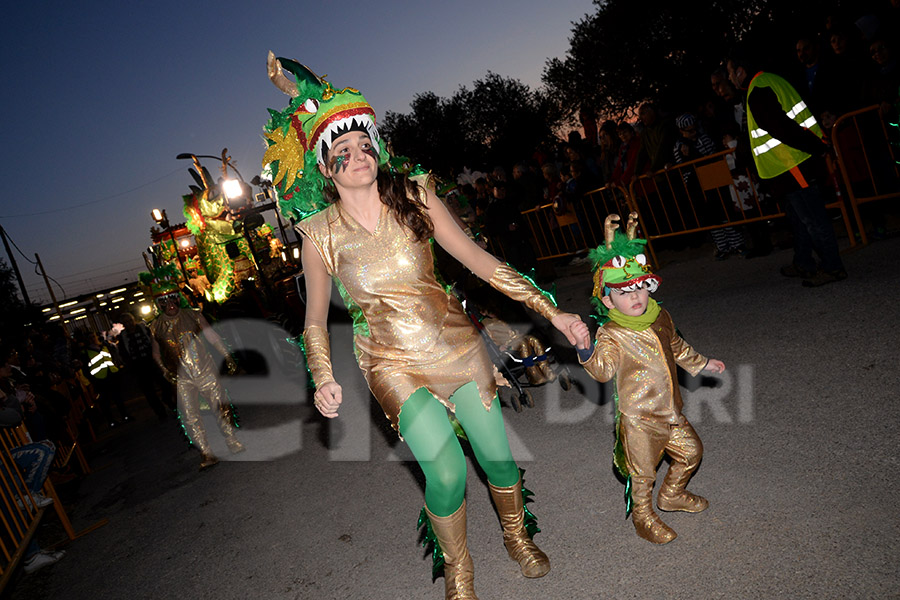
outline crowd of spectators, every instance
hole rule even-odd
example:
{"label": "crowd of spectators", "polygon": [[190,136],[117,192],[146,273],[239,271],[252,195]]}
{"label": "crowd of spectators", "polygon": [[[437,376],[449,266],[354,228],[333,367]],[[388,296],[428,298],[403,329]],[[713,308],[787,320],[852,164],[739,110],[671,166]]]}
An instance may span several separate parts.
{"label": "crowd of spectators", "polygon": [[[126,390],[134,387],[141,390],[161,421],[166,419],[174,409],[174,395],[166,385],[155,387],[154,369],[146,368],[150,342],[140,336],[147,328],[126,316],[127,330],[117,327],[100,335],[85,330],[68,335],[59,325],[29,326],[13,338],[9,334],[0,340],[0,427],[9,429],[23,426],[30,442],[10,449],[10,455],[30,494],[19,493],[13,475],[6,466],[0,469],[4,493],[11,493],[19,506],[43,508],[53,505],[53,499],[44,493],[45,481],[49,480],[59,489],[82,476],[70,464],[60,467],[52,466],[56,453],[63,448],[72,448],[78,439],[80,444],[121,425],[131,419],[125,404]],[[66,553],[42,549],[33,537],[22,556],[23,571],[29,573],[57,562]],[[135,386],[125,385],[127,377],[135,377]]]}
{"label": "crowd of spectators", "polygon": [[[747,137],[746,94],[732,83],[725,68],[727,57],[721,56],[721,67],[709,74],[709,88],[684,94],[682,104],[662,106],[648,100],[636,108],[637,118],[599,121],[594,107],[583,107],[579,117],[585,137],[576,131],[554,149],[543,145],[513,164],[494,168],[459,186],[458,192],[469,213],[466,225],[501,243],[512,265],[525,268],[534,266],[534,257],[524,239],[520,212],[545,203],[554,203],[559,225],[575,225],[584,217],[571,208],[584,193],[605,186],[627,188],[635,177],[738,146]],[[835,120],[844,113],[877,104],[881,118],[896,120],[900,70],[897,43],[900,8],[885,0],[883,10],[858,14],[821,14],[819,31],[797,31],[793,39],[784,41],[782,48],[795,48],[796,54],[785,51],[780,61],[766,68],[790,81],[806,100],[828,137]],[[751,257],[768,254],[772,244],[760,226],[741,230],[726,228],[712,232],[717,260],[735,254]],[[734,179],[732,199],[737,209],[751,210],[750,198],[757,196],[763,200],[776,195],[757,180],[752,158],[728,156]],[[513,166],[513,179],[507,180],[504,168]],[[833,195],[838,187],[835,179],[830,191]]]}

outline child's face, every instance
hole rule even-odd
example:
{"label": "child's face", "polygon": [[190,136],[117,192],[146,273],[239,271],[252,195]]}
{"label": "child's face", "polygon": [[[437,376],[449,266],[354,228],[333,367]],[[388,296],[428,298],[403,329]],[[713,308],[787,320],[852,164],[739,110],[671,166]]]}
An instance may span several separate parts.
{"label": "child's face", "polygon": [[601,300],[606,307],[610,309],[614,308],[626,315],[634,317],[642,315],[646,310],[650,293],[648,289],[644,288],[635,291],[624,292],[611,288],[608,296],[604,296]]}

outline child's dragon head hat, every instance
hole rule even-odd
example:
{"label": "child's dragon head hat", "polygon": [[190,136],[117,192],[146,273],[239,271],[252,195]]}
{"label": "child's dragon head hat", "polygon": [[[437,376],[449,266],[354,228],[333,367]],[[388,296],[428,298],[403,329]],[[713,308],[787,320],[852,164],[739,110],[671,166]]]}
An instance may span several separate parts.
{"label": "child's dragon head hat", "polygon": [[636,239],[637,213],[632,212],[629,216],[625,235],[619,229],[620,216],[613,214],[608,215],[604,223],[605,243],[590,252],[589,256],[594,265],[594,278],[593,297],[598,300],[606,295],[605,288],[609,287],[627,292],[646,286],[651,293],[655,292],[661,280],[659,276],[653,273],[644,252],[644,247],[648,242],[644,239]]}
{"label": "child's dragon head hat", "polygon": [[[322,194],[326,179],[319,173],[318,164],[324,165],[329,148],[335,139],[350,131],[361,131],[367,133],[378,156],[379,166],[388,163],[389,155],[377,130],[374,110],[358,90],[348,87],[338,90],[307,67],[290,59],[278,58],[270,51],[268,55],[267,68],[270,80],[283,92],[292,98],[288,106],[281,112],[269,108],[270,119],[264,128],[267,149],[262,162],[265,175],[270,176],[278,195],[280,208],[283,214],[299,219],[319,211],[327,205]],[[295,76],[292,82],[285,74],[283,68]]]}

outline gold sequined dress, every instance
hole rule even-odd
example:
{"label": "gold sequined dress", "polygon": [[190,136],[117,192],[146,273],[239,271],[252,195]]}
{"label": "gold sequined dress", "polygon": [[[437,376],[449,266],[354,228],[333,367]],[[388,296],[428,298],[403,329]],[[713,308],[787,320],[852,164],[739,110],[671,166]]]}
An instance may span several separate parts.
{"label": "gold sequined dress", "polygon": [[375,231],[369,232],[342,209],[339,202],[300,222],[297,227],[312,243],[339,288],[354,321],[354,340],[358,363],[372,392],[395,430],[402,405],[417,389],[426,388],[452,412],[456,408],[449,398],[461,386],[472,381],[476,383],[483,404],[488,411],[496,392],[494,369],[478,333],[454,296],[448,294],[436,278],[432,249],[429,242],[417,242],[398,222],[383,204]]}

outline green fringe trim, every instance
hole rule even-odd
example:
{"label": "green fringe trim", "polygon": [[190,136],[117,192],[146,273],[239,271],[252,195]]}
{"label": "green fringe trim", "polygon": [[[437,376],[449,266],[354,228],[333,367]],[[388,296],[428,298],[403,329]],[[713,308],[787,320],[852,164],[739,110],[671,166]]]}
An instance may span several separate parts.
{"label": "green fringe trim", "polygon": [[420,529],[424,526],[425,528],[422,546],[427,549],[429,544],[433,545],[432,550],[432,582],[434,582],[443,571],[444,565],[444,556],[438,540],[434,533],[431,523],[426,512],[425,507],[423,507],[420,513],[416,529]]}
{"label": "green fringe trim", "polygon": [[347,310],[351,317],[353,324],[353,329],[354,335],[361,335],[365,337],[370,337],[370,332],[369,325],[361,308],[351,297],[342,283],[335,275],[332,279],[339,292]]}
{"label": "green fringe trim", "polygon": [[307,353],[302,334],[295,337],[286,337],[286,341],[296,346],[300,349],[304,359],[304,366],[307,376],[307,386],[312,389],[315,389],[315,384],[308,366]]}
{"label": "green fringe trim", "polygon": [[533,538],[535,534],[541,531],[537,523],[537,518],[529,509],[527,504],[532,501],[533,492],[525,487],[525,469],[519,468],[520,477],[522,485],[522,490],[524,513],[524,525],[529,535]]}
{"label": "green fringe trim", "polygon": [[[432,548],[432,579],[433,583],[442,573],[444,566],[444,556],[438,540],[434,533],[431,523],[427,515],[425,507],[423,507],[420,512],[416,528],[418,530],[424,527],[424,535],[422,546],[427,549],[431,544]],[[524,525],[529,535],[533,538],[535,534],[541,531],[537,524],[537,517],[527,508],[527,503],[532,501],[533,492],[525,487],[524,469],[519,468],[520,479],[522,483],[522,490],[524,513]]]}
{"label": "green fringe trim", "polygon": [[463,428],[454,414],[449,414],[450,423],[453,429],[456,436],[461,439],[468,441],[467,435]]}
{"label": "green fringe trim", "polygon": [[[558,307],[558,303],[556,299],[556,285],[554,282],[549,289],[545,290],[538,285],[534,279],[535,271],[533,268],[526,274],[519,272],[521,276],[545,296],[555,307]],[[510,268],[516,269],[507,263]]]}
{"label": "green fringe trim", "polygon": [[613,462],[618,472],[626,481],[625,492],[626,519],[630,515],[633,507],[633,502],[631,494],[632,484],[632,479],[627,467],[627,463],[620,433],[620,420],[621,414],[618,410],[618,404],[619,398],[614,379],[613,382],[613,395],[616,414],[615,423],[616,440],[614,448],[613,458]]}

